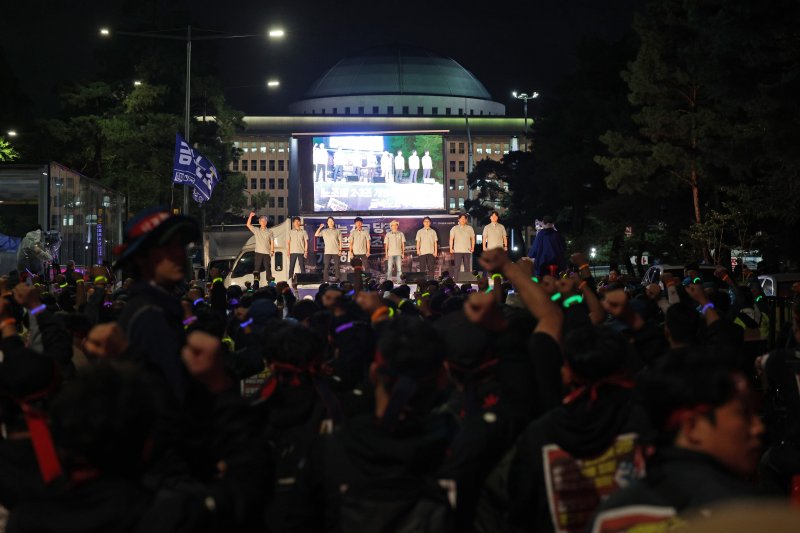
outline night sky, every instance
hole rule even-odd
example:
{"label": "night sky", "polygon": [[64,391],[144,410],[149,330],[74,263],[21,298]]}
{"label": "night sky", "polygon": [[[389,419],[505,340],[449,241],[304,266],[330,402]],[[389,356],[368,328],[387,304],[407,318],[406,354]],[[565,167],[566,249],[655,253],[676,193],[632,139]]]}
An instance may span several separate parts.
{"label": "night sky", "polygon": [[[551,93],[575,65],[575,46],[584,38],[620,39],[629,26],[637,0],[521,0],[516,2],[426,1],[371,2],[348,0],[325,2],[285,1],[141,0],[137,2],[86,0],[74,2],[30,0],[4,3],[0,20],[0,45],[22,90],[34,101],[34,112],[43,117],[56,111],[57,87],[66,81],[97,78],[96,49],[104,44],[98,36],[98,28],[104,24],[121,30],[142,30],[159,26],[147,24],[167,15],[196,27],[240,33],[263,33],[272,24],[282,26],[288,33],[282,43],[269,43],[266,38],[200,43],[194,47],[194,63],[213,60],[230,104],[249,115],[285,113],[288,102],[300,99],[312,82],[339,59],[371,46],[385,44],[407,44],[421,46],[455,59],[484,83],[494,99],[508,105],[508,114],[521,115],[521,104],[510,99],[511,90]],[[278,91],[266,91],[265,81],[274,75],[282,84]],[[163,46],[182,47],[182,43],[163,41]],[[183,72],[183,63],[175,66]]]}

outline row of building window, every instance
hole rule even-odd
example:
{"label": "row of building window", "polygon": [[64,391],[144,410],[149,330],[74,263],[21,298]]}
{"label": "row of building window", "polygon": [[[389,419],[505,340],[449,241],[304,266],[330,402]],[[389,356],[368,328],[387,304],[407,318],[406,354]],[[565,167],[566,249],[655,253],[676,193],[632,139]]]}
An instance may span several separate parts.
{"label": "row of building window", "polygon": [[[343,115],[351,115],[353,110],[357,109],[357,115],[365,115],[365,106],[360,106],[353,108],[347,106],[343,108]],[[334,107],[329,109],[324,108],[319,110],[321,115],[325,115],[329,110],[331,115],[339,115],[339,107]],[[387,106],[385,115],[395,115],[395,106]],[[375,115],[381,114],[381,106],[372,106],[372,114]],[[425,115],[425,110],[423,106],[418,106],[416,109],[416,115]],[[410,115],[410,106],[402,106],[402,115]],[[453,115],[454,108],[448,107],[444,108],[444,115]],[[431,111],[430,115],[439,115],[439,107],[430,107]],[[464,116],[464,108],[457,108],[457,115]],[[475,109],[469,109],[469,115],[475,115]],[[311,114],[317,114],[317,109],[312,109]],[[479,110],[479,115],[484,115],[484,110]],[[490,111],[487,115],[491,115]]]}
{"label": "row of building window", "polygon": [[457,184],[457,190],[462,191],[466,189],[465,180],[463,179],[449,179],[449,190],[453,191],[456,190],[456,182]]}
{"label": "row of building window", "polygon": [[449,197],[449,209],[456,209],[457,206],[458,208],[459,209],[463,209],[465,200],[464,198],[455,198],[451,197],[450,199]]}
{"label": "row of building window", "polygon": [[[269,184],[269,189],[274,190],[276,189],[276,178],[259,178],[261,179],[254,178],[250,178],[250,189],[267,189],[267,180]],[[277,189],[281,190],[285,189],[285,178],[277,178]]]}
{"label": "row of building window", "polygon": [[[493,144],[475,144],[474,146],[476,153],[481,154],[485,153],[490,155],[493,154],[501,154],[501,145],[498,143]],[[466,146],[463,142],[456,143],[451,141],[449,144],[449,154],[465,154]],[[504,143],[502,153],[508,155],[510,147],[508,143]]]}
{"label": "row of building window", "polygon": [[272,142],[268,143],[264,142],[237,141],[233,143],[235,147],[240,149],[245,153],[257,153],[255,152],[265,153],[269,152],[276,153],[285,153],[290,152],[286,142]]}
{"label": "row of building window", "polygon": [[[242,171],[258,171],[256,170],[265,171],[276,171],[276,160],[248,160],[243,159],[240,161],[234,160],[232,163],[232,171],[239,171],[240,165]],[[277,171],[285,171],[286,165],[285,166],[286,160],[277,160]]]}

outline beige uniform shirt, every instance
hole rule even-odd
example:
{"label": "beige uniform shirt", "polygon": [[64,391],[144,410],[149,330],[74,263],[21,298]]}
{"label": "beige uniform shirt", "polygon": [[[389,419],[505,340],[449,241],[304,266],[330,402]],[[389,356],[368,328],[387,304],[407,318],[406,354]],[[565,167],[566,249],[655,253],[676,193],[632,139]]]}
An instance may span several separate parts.
{"label": "beige uniform shirt", "polygon": [[403,233],[399,231],[391,231],[386,235],[385,240],[387,255],[392,256],[400,256],[404,255],[405,237]]}
{"label": "beige uniform shirt", "polygon": [[307,240],[307,234],[305,230],[301,229],[291,229],[289,233],[290,246],[289,253],[292,254],[299,253],[301,254],[305,252],[305,248]]}
{"label": "beige uniform shirt", "polygon": [[350,249],[354,255],[367,255],[367,247],[370,241],[370,233],[363,228],[360,230],[354,228],[350,235]]}
{"label": "beige uniform shirt", "polygon": [[504,239],[507,235],[505,228],[502,224],[497,223],[497,224],[490,223],[484,227],[482,237],[484,243],[486,243],[487,249],[502,248],[504,247]]}
{"label": "beige uniform shirt", "polygon": [[465,224],[464,226],[457,225],[450,229],[450,235],[453,239],[453,248],[452,253],[470,253],[471,249],[471,241],[476,237],[473,228],[469,225]]}
{"label": "beige uniform shirt", "polygon": [[255,253],[264,254],[270,254],[270,244],[273,238],[273,232],[269,229],[262,230],[260,226],[249,228],[255,237]]}
{"label": "beige uniform shirt", "polygon": [[322,236],[324,243],[324,254],[329,254],[338,255],[340,252],[340,245],[341,241],[339,228],[326,228],[321,231],[320,235]]}
{"label": "beige uniform shirt", "polygon": [[431,228],[421,228],[416,235],[416,241],[419,245],[419,255],[434,254],[435,250],[435,244],[438,243],[438,236],[436,231]]}

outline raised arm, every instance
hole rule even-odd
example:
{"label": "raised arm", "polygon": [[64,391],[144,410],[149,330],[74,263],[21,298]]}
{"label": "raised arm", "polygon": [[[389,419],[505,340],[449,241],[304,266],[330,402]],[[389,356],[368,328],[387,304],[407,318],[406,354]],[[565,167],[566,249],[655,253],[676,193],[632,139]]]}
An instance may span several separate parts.
{"label": "raised arm", "polygon": [[318,228],[315,232],[314,236],[316,237],[320,237],[321,235],[321,233],[325,226],[325,224],[320,224]]}
{"label": "raised arm", "polygon": [[251,211],[247,219],[246,223],[246,227],[252,232],[254,231],[252,224],[252,218],[254,217],[255,213],[254,211]]}
{"label": "raised arm", "polygon": [[527,308],[538,321],[535,332],[547,334],[560,344],[562,336],[563,313],[550,299],[543,289],[533,282],[521,268],[510,261],[506,252],[498,248],[484,252],[480,259],[481,265],[490,272],[500,273],[514,285]]}

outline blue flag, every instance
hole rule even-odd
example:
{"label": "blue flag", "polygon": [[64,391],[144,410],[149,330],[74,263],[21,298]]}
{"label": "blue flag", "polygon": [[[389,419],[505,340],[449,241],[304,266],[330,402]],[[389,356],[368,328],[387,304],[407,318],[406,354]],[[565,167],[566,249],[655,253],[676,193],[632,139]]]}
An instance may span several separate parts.
{"label": "blue flag", "polygon": [[176,139],[173,170],[173,183],[194,186],[192,197],[199,204],[209,200],[219,179],[219,175],[213,164],[198,151],[189,146],[180,134],[176,134]]}

